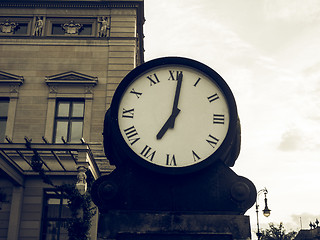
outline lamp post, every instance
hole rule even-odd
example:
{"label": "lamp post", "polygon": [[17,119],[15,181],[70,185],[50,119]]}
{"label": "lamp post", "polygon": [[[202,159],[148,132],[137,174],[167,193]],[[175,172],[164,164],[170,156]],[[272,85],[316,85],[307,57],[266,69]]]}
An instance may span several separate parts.
{"label": "lamp post", "polygon": [[257,194],[256,205],[257,222],[257,234],[256,232],[258,239],[259,240],[260,240],[260,239],[262,235],[261,231],[260,233],[259,220],[258,214],[259,210],[259,206],[258,203],[259,195],[262,193],[264,193],[265,208],[262,210],[263,214],[265,217],[269,217],[271,212],[271,211],[268,207],[267,202],[267,198],[266,196],[268,192],[266,188],[259,190]]}

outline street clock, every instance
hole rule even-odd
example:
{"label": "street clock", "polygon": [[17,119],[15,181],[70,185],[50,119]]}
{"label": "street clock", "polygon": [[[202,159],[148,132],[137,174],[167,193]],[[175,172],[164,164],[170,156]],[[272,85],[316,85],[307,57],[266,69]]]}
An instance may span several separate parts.
{"label": "street clock", "polygon": [[121,82],[115,92],[106,120],[111,130],[111,136],[115,150],[124,161],[132,161],[148,170],[174,175],[189,173],[202,169],[218,160],[225,160],[226,156],[234,145],[238,127],[238,118],[236,104],[232,92],[221,76],[211,68],[197,61],[179,57],[166,57],[153,60],[141,65],[130,72]]}

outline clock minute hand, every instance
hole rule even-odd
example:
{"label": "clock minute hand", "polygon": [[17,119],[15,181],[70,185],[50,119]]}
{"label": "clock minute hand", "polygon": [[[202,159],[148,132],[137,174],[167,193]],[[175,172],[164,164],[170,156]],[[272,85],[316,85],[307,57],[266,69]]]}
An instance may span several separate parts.
{"label": "clock minute hand", "polygon": [[180,72],[177,77],[177,85],[175,93],[173,107],[171,116],[172,115],[174,115],[174,113],[177,109],[178,111],[178,103],[180,96],[181,87],[182,83],[182,79],[183,75],[182,72]]}
{"label": "clock minute hand", "polygon": [[177,108],[180,96],[180,92],[181,88],[183,74],[180,72],[177,77],[177,85],[175,93],[173,106],[171,115],[170,115],[168,119],[160,130],[156,136],[157,140],[161,139],[166,132],[169,128],[174,128],[175,120],[177,116],[180,112],[180,109]]}

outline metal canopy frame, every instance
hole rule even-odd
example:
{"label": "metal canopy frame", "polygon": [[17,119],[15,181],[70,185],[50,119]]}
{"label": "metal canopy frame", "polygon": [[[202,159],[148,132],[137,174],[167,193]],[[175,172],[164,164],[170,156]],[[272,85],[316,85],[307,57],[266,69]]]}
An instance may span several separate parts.
{"label": "metal canopy frame", "polygon": [[35,175],[39,174],[32,169],[32,157],[36,156],[41,161],[44,172],[49,175],[77,175],[79,167],[83,167],[89,170],[96,180],[101,175],[98,167],[96,163],[89,145],[83,141],[80,143],[75,144],[71,143],[51,144],[44,140],[45,143],[33,143],[27,138],[25,138],[26,143],[14,143],[9,139],[7,139],[8,143],[0,143],[0,169],[4,170],[18,185],[23,185],[23,178],[27,175]]}

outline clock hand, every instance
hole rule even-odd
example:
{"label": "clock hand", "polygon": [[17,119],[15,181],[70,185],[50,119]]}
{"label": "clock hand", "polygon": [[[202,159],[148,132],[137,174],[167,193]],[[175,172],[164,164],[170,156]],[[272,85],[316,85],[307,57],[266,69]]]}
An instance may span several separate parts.
{"label": "clock hand", "polygon": [[178,109],[178,102],[180,97],[180,93],[182,81],[183,74],[180,72],[177,77],[177,84],[175,93],[173,106],[171,115],[170,115],[168,119],[160,130],[156,136],[157,140],[161,139],[166,132],[169,128],[174,128],[175,120],[177,116],[180,112],[180,109]]}
{"label": "clock hand", "polygon": [[171,114],[167,121],[165,123],[156,136],[156,137],[158,140],[161,139],[166,132],[169,128],[173,128],[174,126],[175,119],[179,113],[181,111],[178,108],[177,109],[174,113],[175,114]]}
{"label": "clock hand", "polygon": [[[175,119],[176,117],[180,111],[177,106],[178,106],[178,102],[180,97],[180,92],[181,88],[182,80],[183,75],[182,72],[180,72],[177,77],[177,84],[174,100],[172,112],[171,116],[175,115],[175,118],[174,117],[172,128],[174,127]],[[175,113],[178,111],[178,112],[176,115]]]}

